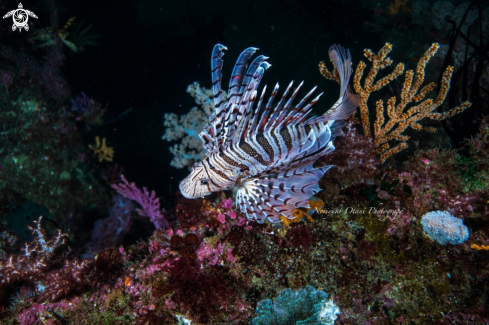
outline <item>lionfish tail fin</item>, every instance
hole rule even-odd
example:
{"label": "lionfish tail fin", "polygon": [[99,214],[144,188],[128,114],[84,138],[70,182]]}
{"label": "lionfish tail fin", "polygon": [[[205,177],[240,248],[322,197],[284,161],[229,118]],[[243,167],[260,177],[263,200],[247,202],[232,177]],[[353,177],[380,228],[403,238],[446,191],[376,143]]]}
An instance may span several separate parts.
{"label": "lionfish tail fin", "polygon": [[331,109],[321,116],[310,119],[307,123],[312,124],[322,122],[346,119],[353,114],[360,103],[361,99],[359,95],[351,93],[348,89],[348,85],[351,74],[352,58],[348,50],[339,45],[332,45],[328,52],[331,59],[334,64],[340,78],[341,85],[340,86],[340,97]]}
{"label": "lionfish tail fin", "polygon": [[336,120],[342,120],[346,119],[352,115],[360,104],[361,98],[359,95],[348,92],[345,96],[340,98],[333,106],[330,110],[329,110],[323,115],[319,117],[317,122],[331,121]]}
{"label": "lionfish tail fin", "polygon": [[348,91],[348,84],[351,73],[351,69],[352,61],[350,53],[348,49],[345,50],[342,46],[338,45],[332,45],[329,50],[328,53],[332,62],[333,62],[339,75],[341,83],[340,98],[346,95]]}

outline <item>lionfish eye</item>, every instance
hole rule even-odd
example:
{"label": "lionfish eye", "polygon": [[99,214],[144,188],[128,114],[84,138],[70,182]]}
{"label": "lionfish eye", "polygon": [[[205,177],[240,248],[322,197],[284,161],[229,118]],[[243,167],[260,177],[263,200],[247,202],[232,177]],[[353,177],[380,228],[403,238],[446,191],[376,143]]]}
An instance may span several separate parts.
{"label": "lionfish eye", "polygon": [[201,179],[200,183],[201,181],[201,185],[207,185],[209,180],[207,179]]}

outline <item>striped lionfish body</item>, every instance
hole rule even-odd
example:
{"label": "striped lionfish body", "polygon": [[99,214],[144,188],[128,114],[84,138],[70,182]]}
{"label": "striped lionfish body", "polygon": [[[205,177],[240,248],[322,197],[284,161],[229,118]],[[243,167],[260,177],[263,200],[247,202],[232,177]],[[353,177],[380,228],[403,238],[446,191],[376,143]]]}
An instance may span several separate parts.
{"label": "striped lionfish body", "polygon": [[200,136],[207,151],[207,157],[193,166],[192,171],[180,184],[181,193],[187,198],[197,198],[215,192],[238,187],[236,200],[240,210],[246,214],[248,218],[262,223],[266,220],[277,222],[282,215],[291,219],[294,208],[303,207],[309,208],[310,197],[319,191],[318,181],[331,166],[313,167],[314,163],[319,157],[334,151],[332,141],[341,131],[343,123],[337,122],[350,116],[359,104],[359,96],[349,93],[347,85],[351,74],[351,58],[348,51],[339,46],[332,46],[328,52],[341,79],[340,99],[322,116],[309,116],[312,107],[318,100],[321,94],[309,102],[315,87],[295,106],[293,102],[302,84],[292,91],[292,81],[274,105],[279,87],[278,83],[274,88],[268,100],[264,102],[266,85],[259,96],[257,90],[265,70],[271,66],[263,55],[258,56],[248,66],[248,61],[257,49],[248,47],[239,57],[231,76],[227,100],[225,100],[221,86],[223,45],[217,44],[213,50],[211,62],[215,111]]}

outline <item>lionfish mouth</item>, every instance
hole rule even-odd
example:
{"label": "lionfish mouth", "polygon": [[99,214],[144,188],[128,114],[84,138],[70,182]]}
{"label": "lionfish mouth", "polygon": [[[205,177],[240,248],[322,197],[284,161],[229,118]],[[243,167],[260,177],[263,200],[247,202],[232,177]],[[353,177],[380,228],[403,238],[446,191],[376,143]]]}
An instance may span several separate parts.
{"label": "lionfish mouth", "polygon": [[197,197],[192,196],[192,194],[190,192],[190,187],[188,184],[187,179],[185,179],[180,182],[179,187],[181,193],[184,197],[188,199],[193,199]]}
{"label": "lionfish mouth", "polygon": [[212,194],[209,192],[205,191],[201,191],[194,185],[191,184],[193,183],[187,180],[188,177],[186,178],[180,182],[179,187],[181,193],[185,198],[190,199],[194,199],[203,197]]}

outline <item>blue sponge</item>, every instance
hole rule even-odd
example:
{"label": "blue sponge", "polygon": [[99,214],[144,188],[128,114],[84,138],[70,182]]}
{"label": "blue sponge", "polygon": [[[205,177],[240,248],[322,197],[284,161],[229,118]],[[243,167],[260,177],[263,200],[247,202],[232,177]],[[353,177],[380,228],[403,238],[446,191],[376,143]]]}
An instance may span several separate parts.
{"label": "blue sponge", "polygon": [[469,238],[469,229],[464,225],[462,220],[452,216],[448,211],[434,211],[426,214],[422,217],[421,223],[426,234],[432,239],[440,244],[445,246],[446,244],[457,245],[462,243]]}

